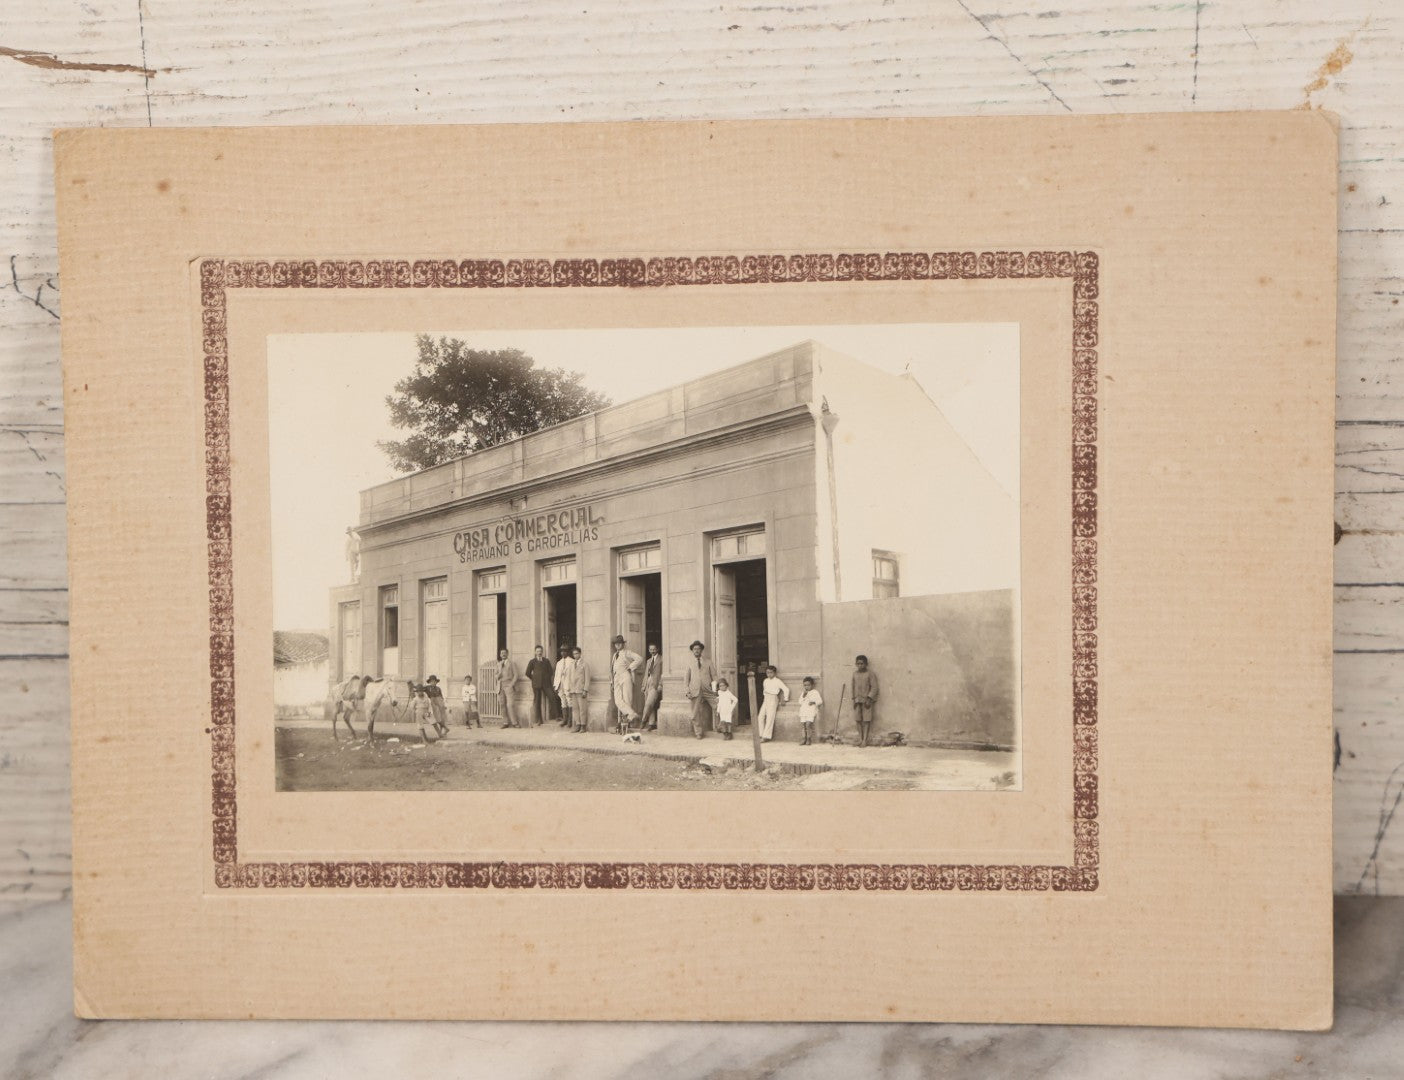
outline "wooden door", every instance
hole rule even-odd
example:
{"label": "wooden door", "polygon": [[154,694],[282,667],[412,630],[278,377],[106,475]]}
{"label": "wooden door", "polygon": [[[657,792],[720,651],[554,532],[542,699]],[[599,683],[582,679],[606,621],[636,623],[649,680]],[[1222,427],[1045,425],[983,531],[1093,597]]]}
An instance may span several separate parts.
{"label": "wooden door", "polygon": [[620,631],[627,640],[627,645],[632,651],[639,652],[645,647],[645,597],[642,582],[636,578],[625,578],[620,581],[622,625]]}
{"label": "wooden door", "polygon": [[[478,597],[478,614],[476,639],[477,665],[480,669],[487,664],[494,663],[498,658],[498,617],[497,594],[485,594]],[[484,691],[480,688],[480,699]]]}
{"label": "wooden door", "polygon": [[713,636],[712,647],[715,666],[719,677],[727,679],[733,693],[740,697],[742,690],[738,677],[737,648],[736,582],[734,570],[726,566],[714,567],[713,610]]}
{"label": "wooden door", "polygon": [[[646,619],[645,592],[642,581],[637,578],[625,578],[620,581],[621,595],[622,628],[620,632],[627,640],[626,649],[641,655],[646,654]],[[635,674],[632,698],[635,712],[642,712],[642,694],[641,679]]]}
{"label": "wooden door", "polygon": [[341,624],[341,659],[340,678],[344,679],[354,675],[362,674],[361,635],[361,617],[359,601],[340,604]]}
{"label": "wooden door", "polygon": [[442,681],[448,677],[449,655],[448,600],[427,600],[424,605],[423,622],[424,632],[422,677],[432,674],[437,674]]}
{"label": "wooden door", "polygon": [[542,589],[545,631],[544,642],[546,656],[555,664],[557,659],[560,642],[555,597],[555,593],[550,589]]}

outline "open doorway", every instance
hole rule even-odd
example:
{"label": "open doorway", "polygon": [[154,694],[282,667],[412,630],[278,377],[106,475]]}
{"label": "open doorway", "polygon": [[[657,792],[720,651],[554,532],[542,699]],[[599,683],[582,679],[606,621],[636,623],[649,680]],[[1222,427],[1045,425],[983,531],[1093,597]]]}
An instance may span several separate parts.
{"label": "open doorway", "polygon": [[[641,656],[647,656],[649,643],[655,645],[662,656],[661,574],[652,572],[634,574],[620,580],[621,633],[627,640],[627,647]],[[641,713],[644,706],[644,694],[641,675],[636,675],[634,682],[633,707],[635,712]]]}
{"label": "open doorway", "polygon": [[495,569],[477,573],[478,583],[476,642],[476,665],[479,670],[496,663],[501,649],[507,648],[507,614],[506,569]]}
{"label": "open doorway", "polygon": [[718,674],[728,680],[739,701],[737,723],[749,724],[755,713],[767,664],[771,662],[765,558],[730,562],[714,566],[713,621]]}
{"label": "open doorway", "polygon": [[578,630],[578,608],[576,559],[572,556],[543,562],[539,565],[539,578],[541,585],[541,618],[542,632],[540,640],[548,657],[555,664],[562,646],[568,649],[579,643]]}
{"label": "open doorway", "polygon": [[547,655],[554,661],[562,647],[569,649],[578,644],[577,596],[576,585],[572,584],[544,587],[543,594],[545,631],[543,644]]}
{"label": "open doorway", "polygon": [[380,633],[381,657],[380,676],[394,679],[399,676],[399,634],[400,630],[399,607],[399,585],[393,585],[380,588],[381,622]]}
{"label": "open doorway", "polygon": [[[650,643],[657,647],[660,655],[664,655],[662,605],[661,544],[654,542],[617,551],[616,570],[619,590],[618,601],[619,633],[625,637],[628,649],[646,657]],[[636,712],[641,712],[643,707],[642,679],[636,676],[633,707]]]}
{"label": "open doorway", "polygon": [[628,577],[621,581],[621,609],[623,613],[623,627],[621,631],[628,641],[630,647],[642,655],[646,654],[648,645],[653,644],[662,655],[662,602],[661,575],[656,572]]}

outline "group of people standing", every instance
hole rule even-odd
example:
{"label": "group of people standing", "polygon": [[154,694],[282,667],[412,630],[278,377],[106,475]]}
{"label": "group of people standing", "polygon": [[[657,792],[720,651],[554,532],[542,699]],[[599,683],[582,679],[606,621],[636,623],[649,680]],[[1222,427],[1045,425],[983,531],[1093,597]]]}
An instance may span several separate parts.
{"label": "group of people standing", "polygon": [[[552,721],[577,733],[588,731],[588,694],[592,673],[579,645],[562,646],[554,663],[539,644],[523,672],[533,691],[528,725],[519,720],[512,690],[520,675],[508,649],[500,650],[495,672],[505,727],[540,726]],[[656,643],[648,644],[645,657],[629,650],[623,635],[613,637],[609,666],[615,731],[656,730],[662,694],[663,661]],[[689,646],[693,658],[683,667],[683,693],[690,705],[692,733],[699,740],[710,730],[732,740],[739,700],[726,678],[719,676],[700,639]],[[438,676],[430,674],[422,684],[409,683],[410,712],[424,740],[431,725],[440,738],[448,734],[447,711]],[[860,747],[869,745],[879,684],[864,655],[858,655],[849,685]],[[766,667],[756,722],[762,742],[772,741],[780,707],[790,702],[791,692],[773,664]],[[333,736],[339,719],[355,734],[350,718],[361,710],[371,678],[352,677],[332,691]],[[806,675],[798,701],[803,745],[813,744],[816,721],[823,703],[814,678]],[[470,676],[463,684],[462,697],[466,725],[482,727],[477,705],[477,688]],[[642,669],[643,710],[635,711],[635,675]]]}
{"label": "group of people standing", "polygon": [[[699,640],[690,644],[693,660],[684,668],[684,694],[692,703],[691,725],[695,739],[705,738],[708,722],[727,740],[732,739],[739,699],[732,691],[727,678],[718,676],[710,659],[704,657],[705,645]],[[775,665],[767,665],[761,689],[761,700],[756,721],[761,742],[772,741],[779,708],[790,701],[791,693],[787,684],[779,678]],[[803,678],[803,691],[799,699],[803,746],[812,744],[818,713],[823,702],[812,676]]]}
{"label": "group of people standing", "polygon": [[[592,672],[579,645],[561,647],[554,661],[547,657],[543,646],[538,645],[522,673],[533,690],[528,723],[524,724],[518,717],[511,689],[519,679],[519,672],[507,649],[500,650],[496,673],[504,719],[503,727],[541,726],[552,721],[575,732],[588,731],[588,695]],[[657,729],[657,710],[662,694],[662,660],[655,643],[648,646],[646,659],[629,650],[623,635],[615,635],[610,661],[611,699],[617,714],[616,731],[625,732],[638,720],[644,730]],[[644,702],[642,714],[634,710],[634,676],[641,666],[644,670]]]}
{"label": "group of people standing", "polygon": [[531,660],[526,664],[525,675],[532,688],[532,700],[529,725],[520,722],[511,690],[519,678],[519,672],[507,649],[500,650],[495,670],[504,720],[503,727],[539,726],[553,720],[563,727],[579,732],[587,730],[588,718],[587,698],[591,673],[580,646],[561,646],[554,663],[546,657],[543,646],[537,645]]}
{"label": "group of people standing", "polygon": [[[562,647],[554,663],[539,644],[524,673],[533,690],[529,725],[540,726],[552,721],[576,732],[588,731],[587,697],[591,673],[580,646]],[[656,643],[648,644],[646,657],[632,651],[622,634],[613,637],[609,662],[610,696],[616,717],[613,729],[622,734],[638,726],[639,730],[656,730],[662,694],[663,661]],[[689,647],[693,658],[683,668],[683,692],[690,705],[693,737],[703,739],[709,730],[720,733],[724,739],[732,739],[739,701],[725,677],[719,676],[703,642],[696,640]],[[850,682],[855,721],[859,731],[859,745],[868,746],[879,687],[876,674],[869,669],[867,656],[858,655]],[[773,664],[766,667],[757,719],[761,741],[771,741],[780,707],[791,701],[791,692]],[[511,690],[520,675],[506,648],[500,652],[496,671],[506,727],[521,727]],[[812,744],[822,700],[813,677],[805,676],[798,701],[803,745]],[[642,668],[642,710],[635,710],[635,679]]]}
{"label": "group of people standing", "polygon": [[[616,712],[615,731],[622,734],[638,726],[640,730],[658,730],[658,706],[663,699],[663,659],[650,641],[645,657],[631,651],[624,635],[615,635],[609,656],[609,696]],[[532,726],[552,720],[579,733],[589,728],[584,698],[590,688],[590,672],[578,645],[562,652],[553,665],[539,644],[524,673],[532,688]],[[692,736],[703,740],[710,729],[731,740],[740,702],[726,678],[719,676],[700,639],[687,646],[693,657],[682,669],[682,692],[691,704]],[[868,656],[857,656],[850,683],[860,746],[867,746],[872,732],[873,706],[878,698],[878,677],[868,666]],[[762,743],[775,738],[775,720],[780,708],[790,701],[790,688],[770,663],[761,686],[761,702],[757,717]],[[812,676],[805,676],[798,701],[803,747],[814,743],[814,729],[824,702]],[[517,680],[517,668],[504,648],[498,656],[497,687],[511,687]],[[509,692],[503,696],[504,727],[521,727]],[[635,710],[635,675],[643,668],[643,711]]]}

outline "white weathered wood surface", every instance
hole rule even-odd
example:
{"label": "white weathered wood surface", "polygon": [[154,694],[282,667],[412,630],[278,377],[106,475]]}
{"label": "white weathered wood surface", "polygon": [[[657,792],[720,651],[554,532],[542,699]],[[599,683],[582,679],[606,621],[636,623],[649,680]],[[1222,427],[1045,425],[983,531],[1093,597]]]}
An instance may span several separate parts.
{"label": "white weathered wood surface", "polygon": [[1082,0],[1072,5],[989,0],[846,0],[810,5],[645,0],[601,7],[555,0],[513,4],[434,0],[386,6],[358,0],[290,4],[265,0],[90,0],[29,5],[4,0],[0,13],[0,476],[0,732],[0,897],[42,898],[65,892],[69,873],[63,446],[59,359],[61,292],[55,246],[50,131],[57,126],[464,122],[841,115],[924,115],[1328,108],[1341,116],[1341,160],[1336,718],[1341,753],[1336,785],[1337,889],[1404,893],[1404,820],[1381,827],[1404,783],[1404,605],[1404,190],[1404,94],[1404,37],[1397,3],[1311,0],[1161,3]]}

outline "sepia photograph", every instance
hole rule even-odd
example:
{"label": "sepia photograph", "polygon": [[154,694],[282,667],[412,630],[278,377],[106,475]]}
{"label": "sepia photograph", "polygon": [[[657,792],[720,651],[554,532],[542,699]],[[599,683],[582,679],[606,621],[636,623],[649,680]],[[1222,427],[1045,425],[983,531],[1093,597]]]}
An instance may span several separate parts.
{"label": "sepia photograph", "polygon": [[277,789],[281,791],[428,790],[1020,790],[1019,344],[1017,323],[947,323],[271,335],[268,341]]}

